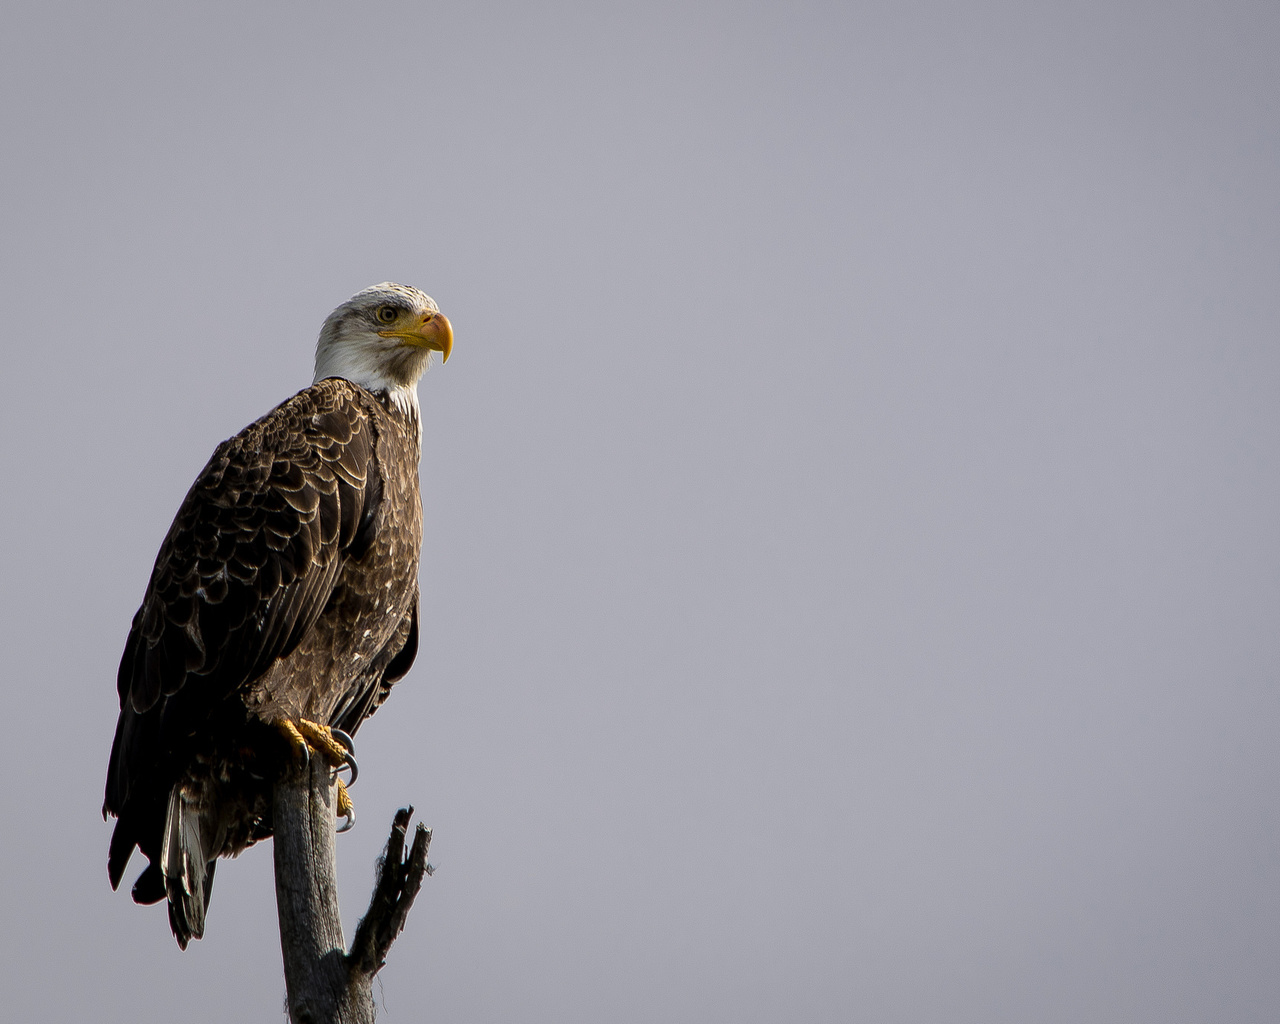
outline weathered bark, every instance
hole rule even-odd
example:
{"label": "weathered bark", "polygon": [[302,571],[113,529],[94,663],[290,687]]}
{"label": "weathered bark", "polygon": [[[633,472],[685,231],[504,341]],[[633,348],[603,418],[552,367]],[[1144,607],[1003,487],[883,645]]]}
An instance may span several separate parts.
{"label": "weathered bark", "polygon": [[377,881],[369,909],[358,926],[350,956],[345,953],[337,896],[335,845],[336,776],[320,756],[311,757],[309,771],[290,771],[275,784],[273,819],[276,892],[289,1015],[293,1024],[372,1024],[375,1016],[372,983],[404,921],[426,873],[430,831],[419,823],[408,859],[403,858],[406,831],[412,808],[397,811],[384,857],[379,861]]}

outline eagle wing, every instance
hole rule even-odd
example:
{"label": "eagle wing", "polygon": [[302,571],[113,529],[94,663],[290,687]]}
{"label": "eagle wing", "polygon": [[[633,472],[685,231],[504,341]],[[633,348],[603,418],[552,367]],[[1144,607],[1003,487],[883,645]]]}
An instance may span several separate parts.
{"label": "eagle wing", "polygon": [[373,537],[383,488],[375,456],[374,424],[349,382],[328,379],[302,391],[218,447],[188,493],[160,549],[142,605],[135,616],[116,679],[122,712],[111,757],[104,811],[118,815],[134,783],[176,750],[221,699],[263,674],[275,659],[290,655],[320,615],[346,560],[363,556]]}

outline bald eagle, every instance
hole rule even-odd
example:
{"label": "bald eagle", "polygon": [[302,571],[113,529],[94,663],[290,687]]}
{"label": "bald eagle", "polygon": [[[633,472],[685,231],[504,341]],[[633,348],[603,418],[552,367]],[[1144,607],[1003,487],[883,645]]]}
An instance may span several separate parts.
{"label": "bald eagle", "polygon": [[[422,523],[418,476],[422,437],[416,386],[437,350],[448,360],[453,328],[430,297],[414,288],[385,282],[358,293],[327,317],[317,343],[314,383],[217,447],[181,505],[160,550],[126,642],[117,677],[120,711],[107,773],[104,814],[116,816],[107,869],[116,889],[136,845],[150,861],[131,889],[135,901],[145,904],[167,899],[171,928],[181,948],[202,935],[216,861],[272,835],[271,786],[291,758],[316,753],[355,769],[350,738],[412,665],[418,645],[418,573]],[[354,820],[343,786],[338,809]]]}

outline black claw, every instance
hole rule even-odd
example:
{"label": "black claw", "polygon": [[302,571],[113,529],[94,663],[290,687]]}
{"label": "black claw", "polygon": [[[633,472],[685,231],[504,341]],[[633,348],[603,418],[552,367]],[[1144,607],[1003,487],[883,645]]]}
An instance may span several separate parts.
{"label": "black claw", "polygon": [[343,833],[349,830],[354,826],[356,818],[353,806],[344,816],[344,824],[336,829],[337,834]]}
{"label": "black claw", "polygon": [[351,772],[350,778],[347,784],[348,788],[354,785],[358,776],[358,765],[353,755],[348,750],[345,760],[345,765],[350,768]]}
{"label": "black claw", "polygon": [[354,742],[347,732],[335,728],[330,730],[332,735],[346,750],[345,765],[351,769],[351,776],[347,787],[354,785],[358,776],[358,765],[354,756]]}

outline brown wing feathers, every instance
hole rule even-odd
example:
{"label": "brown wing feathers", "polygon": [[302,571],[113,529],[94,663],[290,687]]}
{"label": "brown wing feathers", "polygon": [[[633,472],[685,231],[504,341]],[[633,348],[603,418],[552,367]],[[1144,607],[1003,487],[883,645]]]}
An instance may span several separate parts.
{"label": "brown wing feathers", "polygon": [[373,534],[382,488],[374,457],[373,425],[348,382],[328,379],[296,395],[238,435],[220,445],[186,497],[161,548],[144,601],[136,617],[119,667],[118,684],[122,712],[112,753],[104,811],[121,815],[111,847],[111,881],[117,885],[138,830],[124,812],[128,804],[151,805],[172,786],[177,772],[166,764],[223,697],[245,685],[295,648],[324,608],[344,560],[362,554]]}

